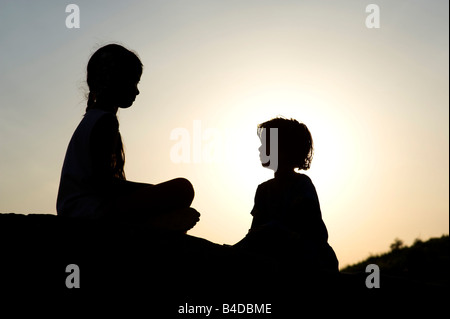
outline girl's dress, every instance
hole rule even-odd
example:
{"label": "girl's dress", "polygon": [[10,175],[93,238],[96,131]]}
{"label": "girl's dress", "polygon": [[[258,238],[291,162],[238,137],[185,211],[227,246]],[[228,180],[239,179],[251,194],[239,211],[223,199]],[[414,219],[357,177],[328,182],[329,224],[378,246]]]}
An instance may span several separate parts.
{"label": "girl's dress", "polygon": [[113,113],[97,109],[92,109],[87,112],[75,131],[68,146],[62,170],[57,200],[57,214],[65,216],[95,218],[104,217],[109,203],[118,193],[118,189],[125,185],[126,181],[114,176],[114,167],[112,167],[112,154],[116,154],[116,149],[120,140],[119,125],[117,118]]}

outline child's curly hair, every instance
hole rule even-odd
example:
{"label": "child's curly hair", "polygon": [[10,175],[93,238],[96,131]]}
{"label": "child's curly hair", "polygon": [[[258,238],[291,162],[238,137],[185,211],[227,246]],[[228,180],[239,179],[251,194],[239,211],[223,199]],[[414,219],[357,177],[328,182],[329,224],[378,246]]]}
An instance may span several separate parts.
{"label": "child's curly hair", "polygon": [[[305,124],[301,123],[294,119],[289,119],[278,117],[258,125],[258,135],[261,139],[262,135],[263,129],[278,128],[278,148],[279,158],[283,157],[285,164],[289,165],[300,170],[307,170],[310,168],[313,156],[314,147],[313,146],[313,140],[310,132]],[[271,130],[266,130],[269,135]]]}

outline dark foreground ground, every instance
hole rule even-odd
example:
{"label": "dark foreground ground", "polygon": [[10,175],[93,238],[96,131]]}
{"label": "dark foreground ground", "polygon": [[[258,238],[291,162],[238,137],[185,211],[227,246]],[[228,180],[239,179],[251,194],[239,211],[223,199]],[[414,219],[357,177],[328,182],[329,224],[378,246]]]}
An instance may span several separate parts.
{"label": "dark foreground ground", "polygon": [[[191,236],[162,232],[142,226],[63,218],[52,215],[38,215],[0,214],[0,239],[1,255],[0,280],[1,306],[11,306],[15,312],[56,312],[63,316],[76,312],[90,319],[98,311],[102,317],[125,312],[125,318],[320,318],[333,316],[358,317],[391,317],[422,314],[431,317],[445,309],[449,295],[448,285],[437,285],[383,274],[381,269],[380,288],[366,288],[367,272],[328,274],[303,269],[301,261],[286,263],[271,259],[267,256],[253,255]],[[79,271],[66,268],[74,264]],[[78,284],[80,288],[68,288]]]}

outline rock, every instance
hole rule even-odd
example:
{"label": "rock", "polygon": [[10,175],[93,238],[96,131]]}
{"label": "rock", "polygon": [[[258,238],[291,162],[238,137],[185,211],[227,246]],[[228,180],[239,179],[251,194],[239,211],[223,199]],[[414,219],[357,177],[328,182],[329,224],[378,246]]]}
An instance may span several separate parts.
{"label": "rock", "polygon": [[[125,300],[135,304],[139,301],[144,305],[150,305],[164,312],[176,313],[177,307],[190,303],[214,305],[223,304],[271,304],[274,312],[286,315],[311,307],[317,302],[326,305],[320,311],[335,310],[330,305],[351,300],[354,308],[384,298],[383,289],[367,289],[365,285],[366,274],[353,275],[347,274],[327,274],[319,272],[305,272],[301,261],[289,263],[273,260],[268,256],[255,255],[189,235],[166,232],[141,225],[70,218],[46,214],[0,214],[0,238],[2,259],[0,269],[1,290],[11,292],[33,292],[41,297],[47,293],[72,302],[75,297],[88,294],[91,300],[105,299],[110,303],[113,299],[125,304]],[[66,281],[73,273],[66,270],[67,265],[76,265],[79,270],[79,288],[67,288]]]}

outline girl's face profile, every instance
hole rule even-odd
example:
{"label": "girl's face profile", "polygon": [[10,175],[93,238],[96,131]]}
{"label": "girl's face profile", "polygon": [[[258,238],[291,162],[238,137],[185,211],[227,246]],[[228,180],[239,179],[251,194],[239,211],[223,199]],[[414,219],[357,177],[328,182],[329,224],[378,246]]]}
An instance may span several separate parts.
{"label": "girl's face profile", "polygon": [[140,94],[138,87],[139,80],[135,81],[127,81],[121,85],[118,92],[119,96],[117,97],[118,107],[123,108],[128,108],[132,105],[135,100],[136,96]]}

